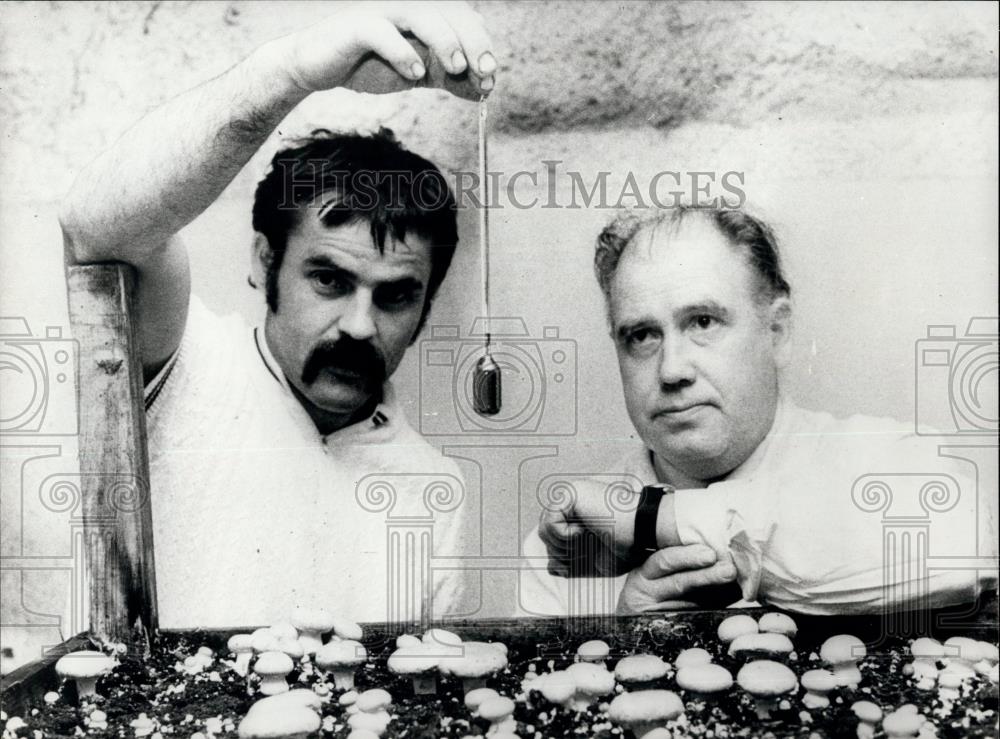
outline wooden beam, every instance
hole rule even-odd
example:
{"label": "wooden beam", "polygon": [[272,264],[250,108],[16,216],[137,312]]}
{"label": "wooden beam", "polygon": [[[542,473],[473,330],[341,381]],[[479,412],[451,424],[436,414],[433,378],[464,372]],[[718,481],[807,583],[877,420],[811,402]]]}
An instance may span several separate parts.
{"label": "wooden beam", "polygon": [[152,521],[142,377],[133,304],[134,269],[122,264],[67,266],[69,313],[73,336],[79,345],[79,452],[81,469],[87,581],[91,633],[97,638],[134,643],[138,638],[148,643],[157,628],[157,613]]}

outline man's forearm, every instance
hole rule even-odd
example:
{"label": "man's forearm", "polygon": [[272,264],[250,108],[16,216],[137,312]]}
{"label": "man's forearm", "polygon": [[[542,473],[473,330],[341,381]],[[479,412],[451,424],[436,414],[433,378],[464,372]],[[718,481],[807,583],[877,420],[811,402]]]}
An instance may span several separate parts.
{"label": "man's forearm", "polygon": [[60,219],[72,247],[71,257],[79,261],[136,260],[160,247],[173,235],[206,209],[220,194],[290,110],[309,93],[299,88],[284,68],[281,49],[274,43],[262,46],[227,72],[169,101],[129,129],[115,145],[88,165],[79,175],[64,204]]}

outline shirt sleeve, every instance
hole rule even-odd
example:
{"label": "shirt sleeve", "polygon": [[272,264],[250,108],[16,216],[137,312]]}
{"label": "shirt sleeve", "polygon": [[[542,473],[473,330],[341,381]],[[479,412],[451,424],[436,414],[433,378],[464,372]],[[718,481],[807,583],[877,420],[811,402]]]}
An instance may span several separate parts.
{"label": "shirt sleeve", "polygon": [[817,614],[864,613],[935,608],[971,601],[984,589],[997,587],[996,540],[989,532],[989,491],[979,491],[975,465],[942,455],[938,440],[894,432],[876,433],[860,428],[819,438],[809,452],[762,470],[752,479],[721,482],[700,490],[680,490],[675,493],[675,515],[679,537],[684,544],[703,543],[733,555],[744,600],[758,600],[787,610]]}

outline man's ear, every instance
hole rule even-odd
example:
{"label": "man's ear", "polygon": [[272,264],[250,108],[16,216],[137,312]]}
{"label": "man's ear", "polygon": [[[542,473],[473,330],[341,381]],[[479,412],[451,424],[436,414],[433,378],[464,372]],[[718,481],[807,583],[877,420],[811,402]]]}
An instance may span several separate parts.
{"label": "man's ear", "polygon": [[771,334],[776,360],[779,367],[785,366],[789,361],[791,353],[792,306],[788,296],[779,296],[773,300],[768,310],[769,330]]}
{"label": "man's ear", "polygon": [[265,236],[259,232],[255,232],[254,240],[252,248],[250,271],[250,281],[252,286],[256,288],[265,288],[267,271],[273,257],[273,253]]}

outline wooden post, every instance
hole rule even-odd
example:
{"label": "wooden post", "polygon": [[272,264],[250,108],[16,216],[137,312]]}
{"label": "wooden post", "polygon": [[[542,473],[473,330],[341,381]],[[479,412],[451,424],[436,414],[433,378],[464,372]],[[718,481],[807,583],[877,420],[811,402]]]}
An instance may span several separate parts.
{"label": "wooden post", "polygon": [[133,306],[134,269],[122,264],[67,266],[69,313],[73,336],[79,345],[79,445],[84,519],[85,559],[91,633],[99,638],[134,643],[137,639],[148,642],[158,629],[151,506],[142,375]]}

